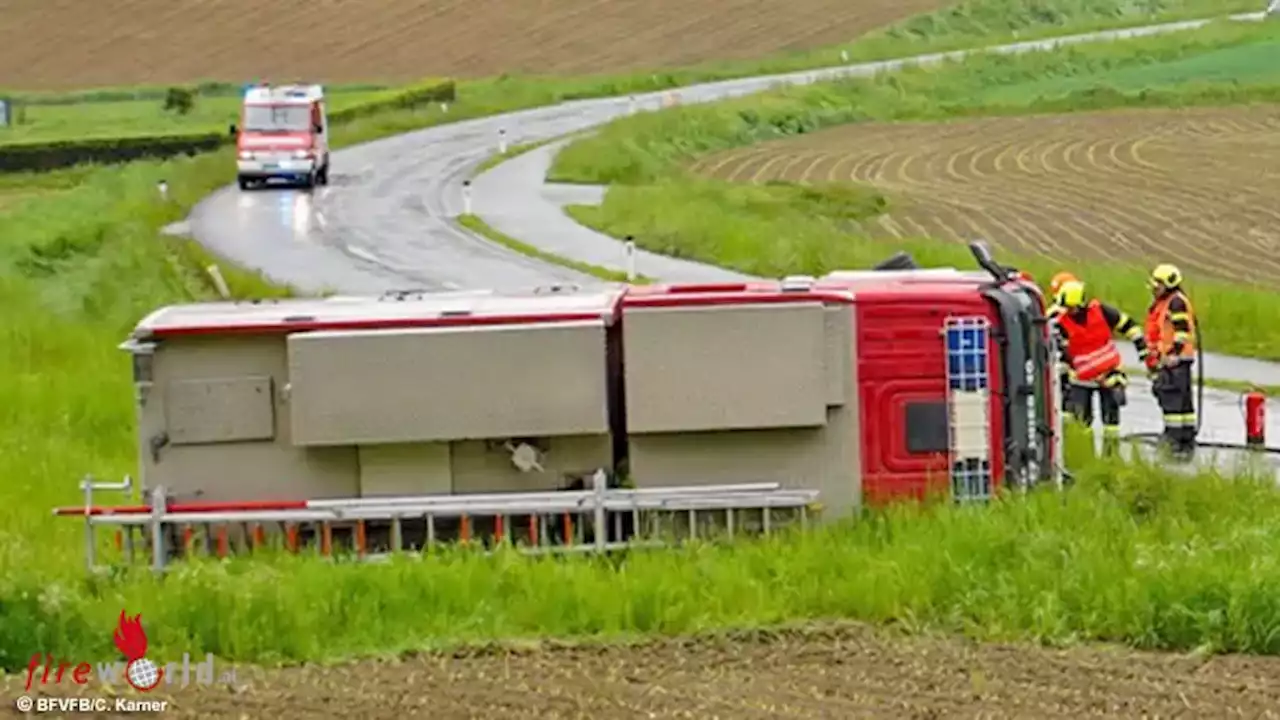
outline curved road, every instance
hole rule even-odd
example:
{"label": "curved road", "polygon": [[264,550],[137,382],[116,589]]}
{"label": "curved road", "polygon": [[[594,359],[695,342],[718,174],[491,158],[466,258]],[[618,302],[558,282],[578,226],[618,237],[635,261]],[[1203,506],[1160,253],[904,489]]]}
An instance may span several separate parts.
{"label": "curved road", "polygon": [[[533,286],[564,281],[593,286],[602,281],[562,267],[538,261],[492,243],[457,225],[454,218],[464,210],[462,182],[496,149],[500,129],[512,144],[549,139],[595,127],[641,108],[658,108],[665,92],[632,97],[585,100],[430,128],[334,152],[332,185],[312,192],[270,189],[246,193],[229,186],[202,201],[191,214],[190,229],[196,239],[219,255],[304,291],[361,294],[396,289],[451,290]],[[570,190],[542,188],[539,174],[517,173],[512,185],[477,180],[476,212],[510,234],[563,256],[599,264],[608,241],[568,220],[558,209],[568,198],[555,196]],[[911,64],[932,64],[968,54],[962,51],[787,74],[711,83],[674,90],[683,103],[711,101],[759,92],[779,83],[806,83],[845,76],[865,76]],[[986,50],[1009,54],[1105,38],[1124,38],[1195,28],[1210,21],[1199,20],[1012,44]],[[1206,392],[1204,437],[1236,443],[1244,438],[1235,396]],[[1206,359],[1206,375],[1280,385],[1280,365],[1213,355]],[[640,258],[640,272],[664,279],[720,279],[734,275],[727,270],[645,253]],[[1137,388],[1125,421],[1132,431],[1158,428],[1159,414],[1148,395]],[[546,162],[553,149],[547,148],[527,160]],[[1240,20],[1261,20],[1260,13],[1233,17]],[[1267,415],[1280,421],[1279,403]]]}

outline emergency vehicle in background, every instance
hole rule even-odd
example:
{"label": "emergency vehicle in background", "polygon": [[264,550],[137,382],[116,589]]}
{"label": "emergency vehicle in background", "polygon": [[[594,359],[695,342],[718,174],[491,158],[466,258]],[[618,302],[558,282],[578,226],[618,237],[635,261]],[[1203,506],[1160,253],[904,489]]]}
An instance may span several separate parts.
{"label": "emergency vehicle in background", "polygon": [[391,293],[381,296],[176,305],[162,308],[142,320],[123,347],[132,353],[137,397],[141,486],[151,499],[148,505],[64,508],[55,512],[121,527],[167,527],[173,547],[188,547],[192,529],[205,528],[226,552],[228,524],[245,543],[265,524],[329,548],[339,532],[359,549],[417,547],[444,539],[517,538],[527,545],[572,544],[575,529],[620,542],[649,527],[641,511],[688,517],[683,531],[696,534],[698,510],[720,511],[720,527],[768,529],[771,522],[808,518],[817,501],[821,519],[845,518],[863,506],[940,492],[962,501],[986,500],[1005,486],[1021,488],[1060,480],[1060,423],[1053,336],[1038,287],[973,244],[982,272],[947,269],[877,269],[734,284],[546,288],[526,293]]}
{"label": "emergency vehicle in background", "polygon": [[273,86],[265,84],[247,88],[243,97],[239,123],[231,128],[237,139],[237,177],[239,186],[243,191],[273,179],[281,179],[311,187],[328,183],[330,164],[328,122],[324,94],[321,85],[293,85]]}

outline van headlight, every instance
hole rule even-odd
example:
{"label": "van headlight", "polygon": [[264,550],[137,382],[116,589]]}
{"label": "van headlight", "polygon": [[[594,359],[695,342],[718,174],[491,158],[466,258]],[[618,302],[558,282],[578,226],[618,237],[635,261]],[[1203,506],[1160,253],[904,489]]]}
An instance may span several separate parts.
{"label": "van headlight", "polygon": [[311,155],[310,151],[304,150],[295,150],[292,156],[296,159],[310,159]]}
{"label": "van headlight", "polygon": [[239,158],[242,160],[254,160],[254,153],[250,151],[241,151],[239,154]]}

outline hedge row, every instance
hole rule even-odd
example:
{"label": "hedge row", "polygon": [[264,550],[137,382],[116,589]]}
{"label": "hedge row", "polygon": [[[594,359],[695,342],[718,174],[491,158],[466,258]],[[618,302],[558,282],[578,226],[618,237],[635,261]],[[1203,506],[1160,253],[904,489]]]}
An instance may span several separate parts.
{"label": "hedge row", "polygon": [[[155,100],[162,100],[174,85],[146,86],[112,87],[70,92],[28,92],[0,88],[0,96],[7,96],[21,104],[31,106],[58,106],[97,103],[110,103]],[[190,91],[200,98],[212,98],[236,96],[241,93],[244,83],[237,83],[218,81],[207,81],[194,84],[176,86]],[[385,84],[361,83],[345,84],[329,86],[329,90],[335,92],[374,92],[395,89]]]}
{"label": "hedge row", "polygon": [[329,113],[330,122],[340,124],[359,118],[388,111],[409,109],[433,103],[453,103],[456,99],[456,84],[452,80],[418,85],[396,92],[388,93],[386,97],[373,100]]}
{"label": "hedge row", "polygon": [[[0,172],[45,171],[89,163],[106,164],[123,163],[146,158],[166,158],[184,154],[189,155],[216,150],[233,142],[233,137],[226,133],[205,131],[196,133],[73,140],[58,140],[0,145]],[[390,110],[407,109],[430,103],[455,101],[456,85],[452,79],[421,84],[400,91],[388,92],[386,96],[329,113],[330,124],[342,124],[355,119]]]}

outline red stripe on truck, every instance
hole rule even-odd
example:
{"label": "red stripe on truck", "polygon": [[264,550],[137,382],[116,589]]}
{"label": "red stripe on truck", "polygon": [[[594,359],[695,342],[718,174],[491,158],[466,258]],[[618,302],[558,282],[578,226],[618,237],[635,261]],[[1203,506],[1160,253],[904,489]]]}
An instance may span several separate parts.
{"label": "red stripe on truck", "polygon": [[496,316],[470,315],[452,315],[443,317],[330,321],[309,319],[294,321],[280,320],[269,322],[216,325],[200,325],[151,328],[149,335],[155,337],[168,337],[231,334],[260,334],[331,330],[367,330],[424,327],[448,327],[494,325],[508,325],[600,321],[609,317],[598,312],[537,315]]}
{"label": "red stripe on truck", "polygon": [[[246,501],[244,502],[204,502],[168,503],[165,512],[172,513],[221,512],[228,511],[301,510],[308,509],[308,501]],[[119,506],[61,507],[54,509],[54,514],[60,516],[148,514],[152,509],[145,505]]]}
{"label": "red stripe on truck", "polygon": [[854,298],[849,294],[822,292],[781,292],[765,293],[757,293],[722,295],[677,294],[653,295],[629,295],[624,297],[623,303],[624,307],[677,307],[723,305],[773,304],[810,302],[826,302],[844,304],[854,304]]}

